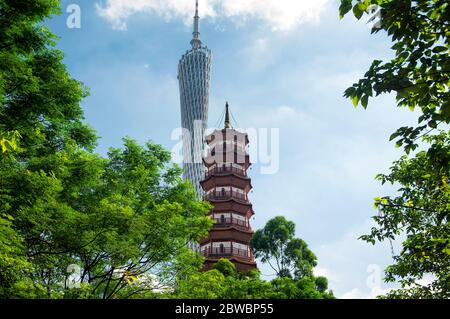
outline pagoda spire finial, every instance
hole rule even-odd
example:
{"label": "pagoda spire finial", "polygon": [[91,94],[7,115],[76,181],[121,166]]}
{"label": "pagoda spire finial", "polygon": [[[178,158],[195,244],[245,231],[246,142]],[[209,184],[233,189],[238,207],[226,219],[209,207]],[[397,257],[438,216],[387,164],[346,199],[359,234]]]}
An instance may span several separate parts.
{"label": "pagoda spire finial", "polygon": [[191,41],[191,46],[192,44],[193,49],[197,49],[197,48],[201,47],[200,35],[199,28],[199,24],[198,5],[198,0],[196,0],[196,4],[194,20],[194,26],[193,37]]}
{"label": "pagoda spire finial", "polygon": [[226,105],[225,122],[224,121],[225,128],[231,128],[229,113],[229,105],[227,100]]}

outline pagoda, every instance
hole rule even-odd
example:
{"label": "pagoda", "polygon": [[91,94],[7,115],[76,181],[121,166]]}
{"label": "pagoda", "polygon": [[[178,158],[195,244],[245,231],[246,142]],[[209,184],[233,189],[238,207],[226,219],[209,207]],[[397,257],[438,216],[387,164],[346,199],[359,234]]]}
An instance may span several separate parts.
{"label": "pagoda", "polygon": [[226,258],[235,264],[238,271],[244,272],[257,267],[249,243],[253,233],[250,223],[250,218],[255,215],[248,197],[248,193],[252,189],[251,180],[247,174],[250,163],[247,147],[249,142],[247,134],[237,131],[231,127],[228,101],[225,110],[225,121],[223,130],[216,130],[205,138],[208,148],[208,155],[202,159],[206,168],[205,177],[200,183],[204,193],[204,199],[214,205],[209,215],[215,222],[207,237],[200,241],[200,251],[205,257],[204,270],[210,269],[220,258]]}

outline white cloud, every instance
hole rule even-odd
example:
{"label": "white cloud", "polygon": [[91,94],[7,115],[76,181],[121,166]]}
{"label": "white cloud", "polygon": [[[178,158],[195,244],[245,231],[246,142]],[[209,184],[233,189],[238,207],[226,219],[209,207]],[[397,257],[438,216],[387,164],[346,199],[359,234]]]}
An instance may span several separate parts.
{"label": "white cloud", "polygon": [[245,18],[256,17],[265,20],[271,25],[273,30],[288,30],[300,24],[310,22],[317,22],[324,8],[329,2],[329,0],[317,0],[313,1],[305,0],[250,0],[246,1],[238,0],[228,0],[223,2],[223,9],[225,16],[230,17],[240,16]]}
{"label": "white cloud", "polygon": [[374,299],[378,296],[384,295],[388,293],[391,289],[390,288],[384,289],[382,289],[378,287],[375,287],[366,292],[364,292],[357,288],[353,288],[353,289],[345,293],[341,296],[340,295],[340,299]]}
{"label": "white cloud", "polygon": [[[153,13],[160,15],[169,20],[175,17],[181,17],[187,24],[193,14],[193,2],[190,0],[107,0],[103,3],[96,3],[96,6],[98,14],[112,24],[112,28],[119,30],[126,30],[127,26],[126,21],[132,15],[140,12]],[[203,9],[203,16],[210,16],[214,14],[209,5],[205,5]]]}
{"label": "white cloud", "polygon": [[314,275],[317,277],[321,276],[326,277],[329,279],[333,276],[328,268],[320,267],[315,267],[313,270]]}
{"label": "white cloud", "polygon": [[[313,1],[305,0],[249,0],[245,1],[239,0],[203,0],[200,4],[200,14],[202,18],[212,18],[219,17],[232,18],[236,24],[241,24],[251,18],[261,19],[269,24],[273,30],[280,31],[287,31],[303,23],[313,23],[318,21],[321,14],[330,2],[330,0],[317,0]],[[180,18],[188,25],[192,22],[194,0],[108,0],[96,4],[98,14],[112,24],[113,28],[120,30],[126,30],[127,26],[127,19],[134,14],[141,12],[157,14],[167,19]]]}
{"label": "white cloud", "polygon": [[353,288],[353,289],[343,294],[340,298],[343,299],[365,299],[363,298],[364,294],[357,288]]}
{"label": "white cloud", "polygon": [[436,276],[434,274],[426,273],[423,278],[419,280],[417,280],[417,284],[421,285],[422,286],[428,286],[432,284],[436,279]]}

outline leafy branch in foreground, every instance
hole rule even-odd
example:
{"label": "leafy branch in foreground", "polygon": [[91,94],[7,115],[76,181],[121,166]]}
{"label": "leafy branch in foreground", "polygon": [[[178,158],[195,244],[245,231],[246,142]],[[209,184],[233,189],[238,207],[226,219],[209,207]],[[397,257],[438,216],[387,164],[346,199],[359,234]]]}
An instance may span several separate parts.
{"label": "leafy branch in foreground", "polygon": [[[386,297],[395,298],[450,298],[450,231],[449,221],[450,141],[448,127],[450,120],[450,56],[449,52],[450,26],[450,2],[443,0],[341,0],[340,12],[341,18],[351,10],[356,18],[360,19],[371,6],[377,5],[380,20],[372,32],[386,31],[392,40],[395,57],[389,61],[375,60],[362,79],[346,90],[344,95],[352,100],[355,107],[359,104],[366,108],[371,97],[385,93],[396,93],[397,107],[407,107],[412,110],[419,109],[418,124],[414,127],[401,127],[390,136],[390,140],[396,140],[396,146],[403,146],[407,155],[416,149],[416,154],[409,157],[405,155],[393,164],[388,174],[381,174],[376,177],[382,184],[389,183],[400,186],[398,195],[375,198],[375,205],[380,213],[373,218],[378,227],[373,227],[370,234],[360,237],[364,240],[373,244],[377,241],[392,240],[405,236],[400,254],[393,256],[395,263],[386,269],[386,280],[390,282],[399,281],[402,288],[390,292]],[[431,282],[419,282],[426,277],[431,278]],[[417,149],[419,141],[423,141],[421,150]]]}
{"label": "leafy branch in foreground", "polygon": [[[72,78],[63,62],[64,54],[55,47],[56,36],[43,24],[47,18],[60,11],[60,0],[0,0],[0,274],[0,298],[129,298],[147,291],[156,291],[170,288],[178,275],[187,275],[201,265],[201,257],[186,249],[186,242],[204,237],[212,222],[206,215],[210,204],[197,200],[193,188],[181,180],[179,167],[170,165],[170,153],[159,145],[149,142],[143,147],[127,137],[122,149],[111,149],[106,158],[93,153],[98,136],[84,121],[81,102],[88,94],[87,88],[80,82]],[[71,269],[80,269],[74,280],[80,286],[73,289],[67,279]]]}
{"label": "leafy branch in foreground", "polygon": [[[394,257],[395,264],[388,267],[386,273],[386,281],[393,282],[399,279],[403,289],[393,291],[387,296],[391,297],[436,298],[450,298],[450,192],[450,136],[448,132],[441,132],[441,134],[425,137],[425,141],[431,144],[430,148],[426,151],[421,151],[411,158],[404,156],[394,163],[388,175],[380,174],[377,178],[383,183],[400,184],[399,195],[395,197],[376,198],[375,204],[380,213],[374,219],[378,226],[373,228],[370,234],[362,236],[363,240],[373,243],[384,240],[392,240],[401,235],[406,236],[400,253]],[[432,283],[425,285],[421,285],[417,282],[427,274],[433,276]]]}
{"label": "leafy branch in foreground", "polygon": [[358,1],[346,0],[341,0],[340,12],[341,18],[351,10],[359,20],[372,4],[379,6],[379,12],[380,16],[379,27],[372,29],[373,34],[385,30],[390,37],[393,43],[392,49],[395,53],[395,57],[389,61],[375,60],[363,78],[346,90],[344,95],[352,100],[356,107],[359,103],[366,108],[371,97],[386,93],[396,93],[397,107],[407,107],[412,110],[419,108],[421,112],[416,127],[400,127],[389,139],[395,140],[398,146],[404,145],[406,153],[416,149],[418,139],[426,131],[435,129],[441,124],[450,124],[450,52],[449,48],[450,30],[450,6],[447,0],[362,0]]}
{"label": "leafy branch in foreground", "polygon": [[333,293],[328,290],[328,280],[324,277],[306,276],[300,279],[295,279],[287,277],[278,277],[269,282],[260,279],[260,274],[258,270],[252,270],[247,273],[241,273],[236,271],[235,265],[226,259],[220,259],[216,264],[212,270],[194,273],[188,277],[180,280],[176,290],[167,296],[171,298],[200,298],[215,299],[219,298],[226,299],[334,299]]}

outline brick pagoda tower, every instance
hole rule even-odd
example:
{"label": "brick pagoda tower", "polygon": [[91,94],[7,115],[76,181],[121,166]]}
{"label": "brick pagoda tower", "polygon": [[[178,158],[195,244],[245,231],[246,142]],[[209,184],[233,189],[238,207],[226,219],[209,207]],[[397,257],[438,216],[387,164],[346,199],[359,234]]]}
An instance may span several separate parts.
{"label": "brick pagoda tower", "polygon": [[225,121],[225,127],[221,130],[216,130],[205,138],[209,148],[208,154],[203,160],[206,167],[206,176],[200,183],[205,193],[204,198],[214,206],[208,215],[216,221],[207,237],[200,242],[201,253],[206,257],[205,270],[209,269],[221,258],[227,258],[235,264],[238,271],[245,272],[257,266],[249,245],[250,240],[253,233],[249,221],[254,212],[248,198],[248,194],[252,187],[250,179],[246,173],[251,164],[246,149],[249,142],[247,134],[239,132],[231,127],[228,106],[226,102]]}

